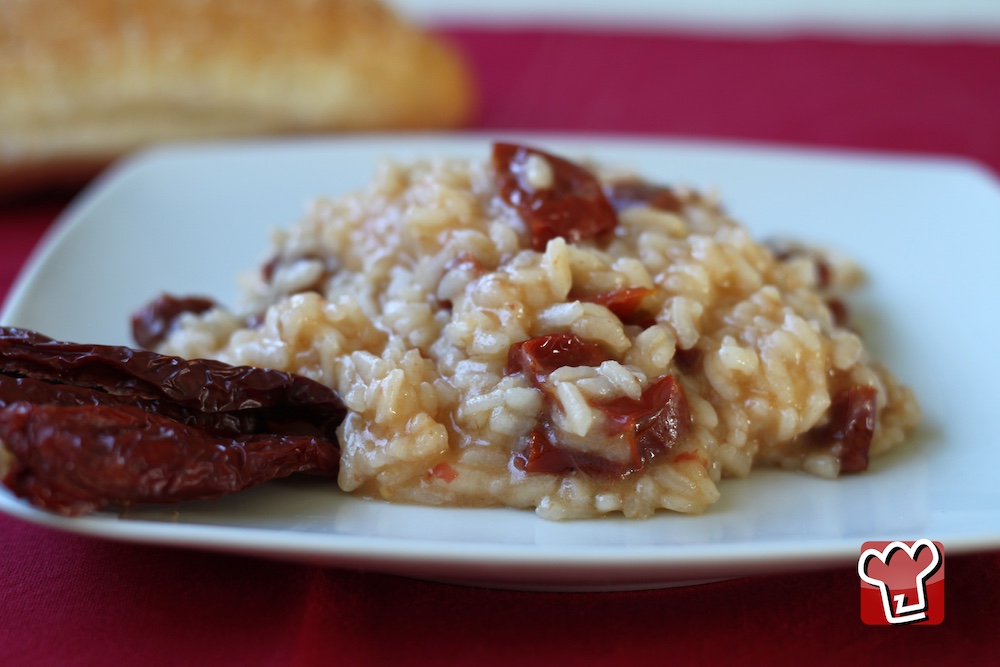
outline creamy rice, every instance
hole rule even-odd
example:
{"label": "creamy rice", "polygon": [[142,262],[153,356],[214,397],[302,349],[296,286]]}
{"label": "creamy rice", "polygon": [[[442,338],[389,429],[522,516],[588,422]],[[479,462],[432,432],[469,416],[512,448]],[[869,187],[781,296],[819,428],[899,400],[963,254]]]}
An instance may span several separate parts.
{"label": "creamy rice", "polygon": [[[919,408],[911,392],[869,358],[856,332],[839,321],[843,294],[860,282],[860,270],[845,260],[803,247],[758,244],[707,195],[674,187],[665,203],[650,200],[618,209],[614,229],[580,240],[568,234],[540,240],[499,186],[496,162],[439,159],[381,166],[367,189],[335,199],[319,199],[296,225],[274,232],[272,258],[246,284],[246,304],[238,312],[220,308],[182,317],[159,351],[280,369],[306,375],[337,389],[350,411],[338,434],[342,450],[339,484],[346,491],[409,504],[530,507],[546,519],[578,518],[618,512],[637,519],[660,509],[700,513],[718,498],[721,478],[746,476],[755,464],[775,465],[828,477],[867,466],[867,459],[899,444],[919,420]],[[668,388],[685,409],[661,416],[672,437],[638,461],[633,437],[616,426],[615,406],[632,406]],[[565,364],[537,376],[510,362],[514,345],[554,334],[572,334],[601,352],[589,365]],[[529,151],[517,178],[526,195],[558,188],[559,162],[545,153]],[[638,287],[637,316],[619,316],[593,295],[619,294]],[[545,450],[573,463],[539,470],[530,453],[540,432]],[[589,166],[605,184],[624,177]]]}

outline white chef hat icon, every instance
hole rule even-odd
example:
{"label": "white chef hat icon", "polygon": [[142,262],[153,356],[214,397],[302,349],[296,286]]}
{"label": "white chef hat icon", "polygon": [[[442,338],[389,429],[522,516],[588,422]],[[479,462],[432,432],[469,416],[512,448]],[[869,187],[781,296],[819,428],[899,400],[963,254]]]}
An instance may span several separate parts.
{"label": "white chef hat icon", "polygon": [[[927,616],[927,580],[941,567],[942,559],[938,546],[928,539],[920,539],[908,545],[898,540],[887,544],[881,551],[873,548],[863,551],[858,562],[858,574],[863,581],[879,589],[886,620],[892,624],[906,624],[925,620]],[[932,555],[928,565],[918,572],[912,584],[916,591],[916,601],[906,604],[906,596],[902,593],[892,595],[889,583],[868,574],[869,565],[874,558],[886,565],[897,551],[904,551],[915,564],[921,552],[926,549]],[[895,607],[890,603],[895,601]]]}

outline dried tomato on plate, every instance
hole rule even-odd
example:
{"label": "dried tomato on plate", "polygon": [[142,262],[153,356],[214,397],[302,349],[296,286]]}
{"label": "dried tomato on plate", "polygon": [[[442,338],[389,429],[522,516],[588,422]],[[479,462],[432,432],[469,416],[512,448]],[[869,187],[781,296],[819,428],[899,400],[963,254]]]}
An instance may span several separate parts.
{"label": "dried tomato on plate", "polygon": [[172,502],[221,496],[272,479],[308,470],[334,474],[340,460],[335,430],[347,412],[336,392],[309,378],[273,370],[231,365],[209,360],[190,360],[124,347],[59,342],[28,330],[0,327],[0,482],[38,507],[74,516],[112,505]]}

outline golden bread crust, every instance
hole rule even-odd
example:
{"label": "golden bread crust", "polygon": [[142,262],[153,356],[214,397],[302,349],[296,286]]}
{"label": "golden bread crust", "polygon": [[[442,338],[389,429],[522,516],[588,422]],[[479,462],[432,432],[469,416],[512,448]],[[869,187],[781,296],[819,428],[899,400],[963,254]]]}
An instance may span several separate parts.
{"label": "golden bread crust", "polygon": [[137,147],[164,141],[294,132],[454,127],[468,119],[472,99],[469,76],[458,54],[442,41],[410,25],[375,0],[79,0],[0,0],[0,160],[0,188],[56,172],[99,166]]}

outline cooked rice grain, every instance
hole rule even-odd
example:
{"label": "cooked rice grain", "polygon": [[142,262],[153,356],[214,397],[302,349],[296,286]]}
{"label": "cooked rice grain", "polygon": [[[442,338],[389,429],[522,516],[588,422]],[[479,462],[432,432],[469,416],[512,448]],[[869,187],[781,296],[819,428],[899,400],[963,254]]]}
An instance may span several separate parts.
{"label": "cooked rice grain", "polygon": [[[858,334],[836,323],[826,302],[858,283],[859,270],[844,259],[798,245],[782,250],[756,243],[707,196],[679,189],[683,212],[638,206],[621,211],[613,238],[603,242],[550,240],[542,253],[532,250],[527,225],[498,194],[489,162],[429,160],[407,165],[383,164],[367,189],[336,199],[319,199],[299,223],[274,233],[273,268],[249,278],[243,314],[218,309],[184,317],[161,351],[275,368],[310,376],[337,389],[351,412],[339,432],[343,455],[339,483],[344,490],[393,501],[439,505],[534,507],[545,519],[583,518],[621,511],[627,517],[648,517],[657,509],[700,513],[719,498],[718,482],[725,476],[746,476],[754,463],[777,465],[833,478],[841,471],[837,452],[807,441],[811,429],[822,427],[836,392],[854,384],[876,388],[878,412],[870,453],[877,456],[899,443],[920,419],[915,396],[881,367],[870,362]],[[600,450],[607,417],[595,405],[621,398],[638,400],[655,379],[669,373],[681,380],[693,420],[690,434],[670,452],[629,475],[601,478],[576,472],[528,473],[515,463],[551,403],[551,424],[580,452]],[[549,399],[521,373],[507,373],[508,351],[514,343],[552,333],[572,333],[599,344],[614,358],[597,366],[563,367],[551,374]],[[630,287],[654,288],[642,303],[656,322],[644,327],[625,324],[605,306],[572,297]],[[554,182],[551,165],[533,155],[526,178],[537,189]],[[628,455],[609,446],[608,459]]]}

